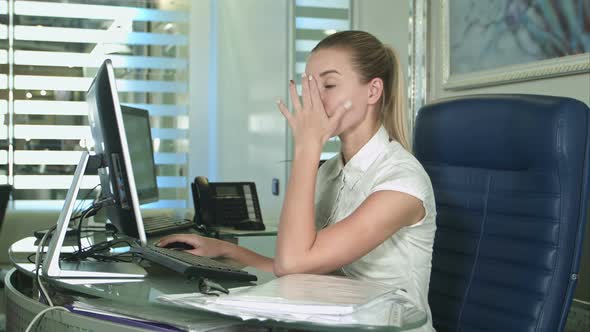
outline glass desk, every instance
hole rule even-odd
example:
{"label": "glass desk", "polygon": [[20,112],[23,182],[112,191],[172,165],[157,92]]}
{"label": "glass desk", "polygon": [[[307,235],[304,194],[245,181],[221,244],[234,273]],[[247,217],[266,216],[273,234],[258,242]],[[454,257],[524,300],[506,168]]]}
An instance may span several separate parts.
{"label": "glass desk", "polygon": [[[284,322],[251,320],[245,321],[235,317],[225,316],[214,313],[164,304],[155,299],[160,295],[198,292],[197,281],[188,279],[181,275],[156,265],[142,264],[149,274],[143,279],[127,280],[107,279],[56,279],[46,280],[52,299],[56,305],[71,305],[76,301],[113,312],[174,326],[182,330],[191,330],[238,331],[247,328],[248,331],[267,331],[269,327],[321,331],[357,331],[361,330],[382,331],[404,331],[422,326],[426,321],[426,314],[421,311],[415,311],[402,318],[403,326],[384,326],[377,322],[367,321],[357,325],[337,326],[299,322],[288,323]],[[15,267],[6,277],[9,304],[27,304],[38,308],[37,312],[46,307],[37,301],[33,287],[34,265],[29,261],[30,255],[36,251],[35,238],[25,238],[13,244],[10,249],[9,256]],[[272,274],[248,268],[246,270],[257,275],[260,283],[275,278]],[[128,326],[117,324],[115,330],[112,322],[105,321],[100,330],[127,331]],[[60,312],[51,312],[46,314],[49,320],[53,317],[60,317],[69,315],[80,316],[75,314]],[[226,282],[222,284],[228,288],[247,285],[247,283]],[[101,324],[100,320],[93,319],[87,324]],[[15,326],[9,315],[7,321],[10,326]],[[133,331],[143,330],[140,328]]]}

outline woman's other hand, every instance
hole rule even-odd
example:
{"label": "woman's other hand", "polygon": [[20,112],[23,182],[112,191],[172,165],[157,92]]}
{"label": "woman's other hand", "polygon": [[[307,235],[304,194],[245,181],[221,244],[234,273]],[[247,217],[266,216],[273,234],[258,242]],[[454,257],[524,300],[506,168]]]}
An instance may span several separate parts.
{"label": "woman's other hand", "polygon": [[223,257],[228,255],[231,243],[216,239],[205,237],[195,234],[175,234],[166,236],[157,243],[157,246],[164,247],[170,243],[179,242],[187,244],[194,248],[185,251],[199,256],[212,257]]}

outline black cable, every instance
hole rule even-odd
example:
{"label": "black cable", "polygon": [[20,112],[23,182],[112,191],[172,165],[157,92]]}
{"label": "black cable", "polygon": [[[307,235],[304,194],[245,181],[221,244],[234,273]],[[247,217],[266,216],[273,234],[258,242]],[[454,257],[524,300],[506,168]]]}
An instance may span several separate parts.
{"label": "black cable", "polygon": [[82,212],[80,220],[78,224],[77,233],[77,237],[78,247],[79,251],[82,251],[81,239],[82,227],[84,219],[90,216],[94,215],[103,207],[113,205],[117,202],[113,197],[107,197],[95,202],[88,208]]}
{"label": "black cable", "polygon": [[96,188],[100,187],[100,184],[97,184],[85,195],[83,199],[79,201],[75,208],[71,218],[70,221],[76,220],[80,218],[82,214],[78,214],[84,201],[89,198],[89,196],[93,193]]}
{"label": "black cable", "polygon": [[[92,258],[96,255],[103,251],[108,250],[117,245],[123,243],[130,247],[134,247],[134,244],[127,239],[116,239],[114,240],[104,241],[82,249],[83,250],[73,253],[72,256],[67,260],[80,260],[88,258]],[[116,254],[112,256],[117,256]]]}
{"label": "black cable", "polygon": [[82,228],[83,222],[87,215],[93,210],[93,206],[90,207],[82,212],[82,215],[79,221],[77,230],[77,234],[78,250],[81,251],[82,251],[81,237],[82,232]]}
{"label": "black cable", "polygon": [[104,241],[84,248],[82,248],[81,238],[82,228],[85,219],[96,214],[102,207],[109,206],[116,204],[116,200],[111,197],[107,197],[95,202],[89,207],[80,213],[80,219],[77,230],[78,250],[65,260],[81,260],[91,258],[100,261],[109,261],[132,262],[134,258],[138,257],[137,253],[132,251],[128,252],[111,255],[107,254],[103,254],[103,252],[109,250],[119,244],[124,243],[131,247],[136,246],[127,239],[117,239],[108,241]]}
{"label": "black cable", "polygon": [[117,262],[126,262],[128,263],[133,262],[133,259],[140,256],[137,253],[133,252],[124,252],[126,253],[121,253],[113,255],[108,255],[94,254],[90,256],[90,257],[99,261],[106,262],[114,261]]}

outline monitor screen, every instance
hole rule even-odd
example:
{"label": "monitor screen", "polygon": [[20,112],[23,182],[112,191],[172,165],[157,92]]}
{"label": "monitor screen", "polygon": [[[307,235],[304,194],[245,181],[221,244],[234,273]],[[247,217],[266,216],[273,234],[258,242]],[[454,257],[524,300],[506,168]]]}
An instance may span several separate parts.
{"label": "monitor screen", "polygon": [[153,153],[153,147],[149,117],[149,113],[145,110],[128,106],[121,105],[125,130],[127,137],[132,166],[135,179],[137,192],[140,204],[154,202],[158,200],[158,191]]}
{"label": "monitor screen", "polygon": [[98,168],[103,197],[113,197],[117,203],[113,206],[106,207],[108,218],[118,231],[126,235],[140,239],[142,243],[146,244],[146,239],[141,214],[139,208],[139,199],[135,181],[134,170],[131,165],[131,156],[126,132],[124,124],[124,119],[118,97],[114,72],[111,61],[108,59],[103,62],[90,86],[86,97],[89,108],[88,117],[95,148],[95,153],[103,158],[105,167]]}

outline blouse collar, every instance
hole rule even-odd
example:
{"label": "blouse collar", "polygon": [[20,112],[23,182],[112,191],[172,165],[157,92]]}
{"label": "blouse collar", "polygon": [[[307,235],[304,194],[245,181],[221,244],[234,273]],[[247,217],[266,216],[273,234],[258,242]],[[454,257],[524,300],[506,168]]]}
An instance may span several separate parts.
{"label": "blouse collar", "polygon": [[338,156],[337,167],[334,167],[333,170],[329,176],[329,178],[333,178],[337,176],[342,172],[344,176],[343,181],[351,188],[355,186],[365,172],[370,166],[377,159],[381,153],[390,142],[389,136],[386,130],[382,125],[370,140],[350,159],[346,165],[343,164],[342,152]]}

